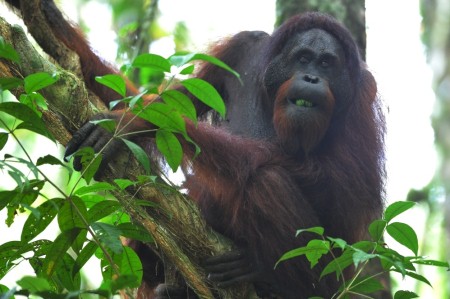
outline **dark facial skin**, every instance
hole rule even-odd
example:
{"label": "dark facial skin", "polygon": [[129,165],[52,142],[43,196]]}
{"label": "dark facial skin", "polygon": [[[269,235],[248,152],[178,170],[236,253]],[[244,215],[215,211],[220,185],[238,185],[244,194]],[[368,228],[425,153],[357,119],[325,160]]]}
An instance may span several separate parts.
{"label": "dark facial skin", "polygon": [[[278,136],[288,152],[293,153],[300,151],[307,153],[313,150],[321,141],[329,125],[333,115],[335,106],[339,106],[349,101],[352,95],[348,72],[346,68],[344,52],[339,42],[333,36],[321,29],[312,29],[294,35],[268,66],[264,79],[266,88],[269,98],[275,99],[275,107],[274,122]],[[297,141],[292,141],[292,136],[300,136]]]}

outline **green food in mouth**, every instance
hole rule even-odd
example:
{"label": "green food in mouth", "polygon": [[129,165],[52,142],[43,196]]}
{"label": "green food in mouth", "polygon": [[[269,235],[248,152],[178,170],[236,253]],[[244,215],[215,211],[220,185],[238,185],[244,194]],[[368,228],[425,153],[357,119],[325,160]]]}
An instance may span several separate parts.
{"label": "green food in mouth", "polygon": [[299,99],[295,101],[295,103],[297,106],[304,107],[313,107],[313,103],[312,103],[309,101],[303,99]]}

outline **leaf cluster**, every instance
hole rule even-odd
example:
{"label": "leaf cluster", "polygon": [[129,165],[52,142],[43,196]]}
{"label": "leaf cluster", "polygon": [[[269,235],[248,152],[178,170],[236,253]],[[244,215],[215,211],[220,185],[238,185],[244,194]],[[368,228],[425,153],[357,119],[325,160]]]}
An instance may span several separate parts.
{"label": "leaf cluster", "polygon": [[[333,298],[347,298],[351,295],[360,295],[365,298],[370,298],[369,294],[379,291],[384,288],[376,278],[386,272],[400,273],[404,279],[407,276],[431,286],[427,278],[417,273],[416,265],[424,265],[440,267],[450,269],[449,263],[440,261],[432,260],[418,254],[419,249],[417,236],[412,227],[405,223],[392,221],[395,217],[412,208],[416,203],[405,201],[398,201],[387,207],[382,218],[372,222],[368,229],[371,240],[361,241],[354,244],[348,244],[345,240],[325,236],[324,229],[320,227],[298,230],[296,235],[308,232],[316,235],[320,238],[310,240],[306,246],[294,249],[282,255],[277,264],[296,257],[305,256],[312,267],[316,266],[321,258],[328,254],[332,256],[332,260],[323,268],[320,278],[329,275],[334,275],[342,283]],[[409,250],[414,255],[406,256],[391,248],[384,242],[383,237],[385,233],[392,237],[398,243]],[[378,273],[364,274],[363,270],[372,259],[381,261],[382,271]],[[394,299],[418,298],[417,294],[404,290],[395,292]],[[347,268],[352,268],[353,277],[347,278],[344,274]]]}

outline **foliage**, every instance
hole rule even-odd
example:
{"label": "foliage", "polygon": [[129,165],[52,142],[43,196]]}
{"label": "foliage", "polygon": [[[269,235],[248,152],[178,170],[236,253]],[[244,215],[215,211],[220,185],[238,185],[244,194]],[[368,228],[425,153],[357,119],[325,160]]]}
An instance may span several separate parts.
{"label": "foliage", "polygon": [[[404,279],[407,276],[431,286],[427,278],[417,273],[415,265],[424,265],[440,267],[444,267],[450,270],[450,264],[446,262],[431,260],[426,257],[418,255],[418,239],[414,230],[408,225],[404,223],[391,221],[397,216],[414,206],[415,202],[400,201],[394,203],[387,207],[381,219],[373,221],[369,227],[370,241],[361,241],[354,244],[348,244],[345,240],[325,236],[323,228],[317,227],[297,231],[297,235],[307,232],[317,234],[320,238],[311,240],[306,246],[294,249],[284,254],[277,263],[304,255],[313,267],[317,265],[321,257],[327,254],[332,255],[332,261],[324,267],[320,277],[335,274],[342,282],[341,288],[337,292],[334,298],[347,298],[351,295],[359,295],[363,298],[370,298],[369,294],[384,289],[376,278],[386,272],[393,272],[400,273]],[[382,240],[385,233],[414,254],[406,257],[390,247]],[[363,271],[369,261],[375,259],[380,259],[383,271],[379,273],[371,274],[364,276]],[[395,292],[394,299],[413,298],[418,298],[417,294],[404,290]],[[345,270],[350,267],[356,269],[353,276],[349,279],[344,276]]]}
{"label": "foliage", "polygon": [[[6,224],[10,226],[19,214],[28,214],[19,239],[0,244],[0,279],[20,263],[29,262],[36,276],[25,276],[16,282],[18,286],[10,290],[0,284],[1,298],[9,298],[15,294],[27,296],[32,295],[44,298],[74,298],[84,294],[94,294],[109,298],[120,291],[131,294],[129,290],[140,285],[143,273],[141,262],[135,252],[121,242],[121,238],[130,238],[149,243],[153,242],[152,238],[144,228],[133,222],[112,194],[125,191],[127,187],[156,183],[153,177],[142,177],[136,182],[120,179],[114,180],[115,184],[91,181],[100,164],[102,153],[94,153],[92,149],[85,148],[78,152],[84,165],[81,177],[58,157],[48,155],[33,159],[23,139],[35,134],[41,135],[55,142],[55,138],[48,132],[41,114],[47,109],[46,102],[40,91],[58,80],[58,74],[37,73],[23,78],[0,78],[0,94],[4,95],[4,91],[17,88],[24,91],[16,101],[7,101],[5,97],[0,97],[0,151],[9,143],[16,143],[23,152],[25,158],[8,153],[0,161],[0,170],[9,176],[16,185],[13,189],[0,191],[0,210],[7,210]],[[183,118],[197,119],[195,109],[190,99],[182,93],[167,89],[177,80],[175,76],[190,74],[193,70],[193,61],[203,59],[228,69],[224,64],[214,58],[200,54],[186,54],[180,53],[166,59],[158,55],[146,54],[137,57],[129,68],[148,68],[165,75],[159,84],[166,87],[160,92],[155,89],[147,90],[136,96],[126,97],[125,80],[118,75],[107,75],[95,79],[125,97],[122,101],[128,105],[127,109],[157,125],[156,144],[175,171],[181,162],[181,147],[175,134],[182,134],[188,139]],[[181,80],[200,100],[216,109],[223,115],[226,109],[220,96],[208,83],[198,79]],[[97,289],[86,290],[82,282],[81,270],[92,257],[100,259],[103,282]],[[121,134],[118,125],[105,119],[96,123],[114,131],[114,138],[121,138],[149,173],[149,162],[144,150]],[[43,171],[44,166],[67,176],[66,187],[57,184]],[[12,47],[0,41],[0,57],[18,62],[17,55]],[[44,239],[41,234],[56,220],[60,232],[54,240]],[[154,94],[160,96],[164,101],[144,104],[143,97]],[[28,130],[28,134],[18,134]],[[174,69],[180,72],[169,73]]]}

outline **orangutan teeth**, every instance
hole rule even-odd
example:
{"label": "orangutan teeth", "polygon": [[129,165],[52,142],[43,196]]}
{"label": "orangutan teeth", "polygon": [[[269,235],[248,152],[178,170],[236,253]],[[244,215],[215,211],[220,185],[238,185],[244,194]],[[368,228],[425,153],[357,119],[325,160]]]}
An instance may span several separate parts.
{"label": "orangutan teeth", "polygon": [[295,103],[297,106],[304,107],[313,107],[313,103],[312,103],[309,101],[303,99],[299,99],[295,101]]}

